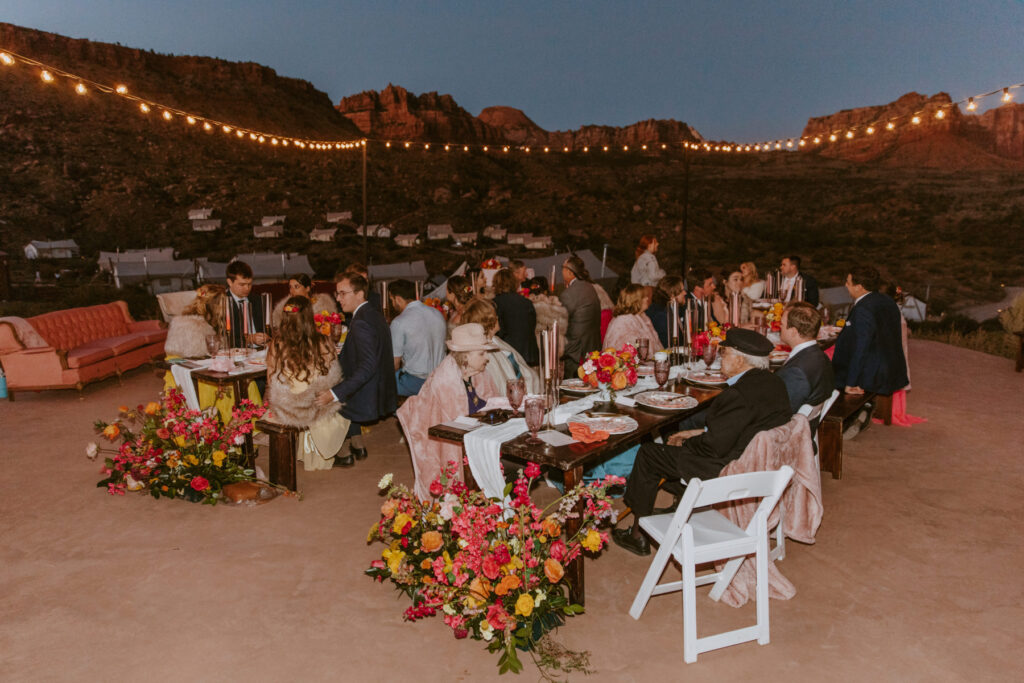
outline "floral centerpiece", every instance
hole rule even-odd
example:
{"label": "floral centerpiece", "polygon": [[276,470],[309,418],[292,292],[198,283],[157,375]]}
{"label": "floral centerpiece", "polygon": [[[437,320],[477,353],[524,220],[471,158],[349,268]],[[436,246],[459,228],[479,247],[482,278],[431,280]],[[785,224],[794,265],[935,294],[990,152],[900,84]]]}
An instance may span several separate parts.
{"label": "floral centerpiece", "polygon": [[252,433],[254,420],[263,416],[267,409],[245,400],[233,409],[231,422],[223,426],[216,410],[196,411],[187,408],[185,398],[180,389],[172,388],[165,392],[159,402],[153,401],[133,409],[121,405],[118,417],[111,422],[97,421],[95,427],[109,442],[121,442],[116,448],[104,449],[92,442],[86,448],[87,457],[94,458],[101,452],[110,452],[103,469],[105,477],[96,486],[106,488],[111,495],[125,495],[126,491],[148,492],[154,497],[183,498],[195,502],[215,504],[222,499],[222,487],[227,484],[255,480],[254,471],[243,467],[241,446],[247,434]]}
{"label": "floral centerpiece", "polygon": [[444,316],[446,320],[449,316],[451,307],[448,302],[435,297],[430,297],[422,299],[422,303],[439,311]]}
{"label": "floral centerpiece", "polygon": [[596,388],[601,388],[603,400],[614,400],[614,392],[619,391],[636,384],[638,378],[637,371],[637,349],[629,343],[623,345],[621,349],[608,348],[602,351],[593,351],[586,355],[578,370],[579,378]]}
{"label": "floral centerpiece", "polygon": [[732,326],[728,324],[721,325],[715,321],[711,321],[708,326],[708,329],[693,336],[691,344],[693,347],[693,353],[698,356],[702,355],[706,347],[710,344],[717,344],[725,339],[727,329]]}
{"label": "floral centerpiece", "polygon": [[324,310],[314,314],[314,321],[319,331],[326,336],[330,336],[333,326],[343,324],[343,318],[339,313]]}
{"label": "floral centerpiece", "polygon": [[765,319],[771,331],[781,331],[781,320],[784,308],[784,304],[780,302],[776,302],[765,312]]}
{"label": "floral centerpiece", "polygon": [[497,258],[491,257],[481,262],[480,267],[483,270],[498,270],[502,268],[502,264],[500,262]]}
{"label": "floral centerpiece", "polygon": [[[430,488],[431,500],[422,501],[406,487],[392,484],[392,474],[384,475],[378,486],[387,490],[379,521],[370,529],[367,542],[379,541],[387,547],[365,572],[379,581],[389,580],[414,601],[405,611],[404,619],[414,621],[441,613],[457,639],[470,637],[486,641],[490,652],[501,652],[498,664],[500,673],[521,671],[517,650],[528,650],[539,666],[556,666],[549,656],[552,645],[544,635],[584,608],[570,603],[566,593],[565,566],[585,552],[597,553],[608,544],[607,532],[597,530],[604,520],[615,521],[607,488],[625,483],[621,477],[607,477],[604,481],[575,487],[542,510],[529,497],[530,484],[540,475],[540,467],[531,463],[506,490],[506,503],[471,490],[453,477],[456,465],[452,462]],[[568,518],[579,518],[579,530],[568,539],[561,536]]]}

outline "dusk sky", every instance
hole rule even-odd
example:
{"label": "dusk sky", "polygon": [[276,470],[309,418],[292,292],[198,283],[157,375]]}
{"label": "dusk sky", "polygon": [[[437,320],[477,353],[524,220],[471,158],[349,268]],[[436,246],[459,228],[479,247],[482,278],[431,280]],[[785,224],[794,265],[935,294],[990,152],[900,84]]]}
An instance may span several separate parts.
{"label": "dusk sky", "polygon": [[[692,124],[705,138],[753,141],[798,136],[808,118],[852,107],[884,104],[907,92],[948,92],[955,100],[1024,81],[1024,0],[923,1],[875,0],[763,2],[523,1],[419,2],[399,0],[369,2],[237,0],[94,0],[88,3],[51,0],[0,0],[0,21],[67,35],[180,55],[200,55],[265,64],[283,75],[309,80],[333,99],[394,83],[417,93],[436,91],[450,94],[473,115],[491,104],[517,107],[547,130],[565,130],[588,124],[627,125],[647,118],[674,118]],[[1015,101],[1024,101],[1024,89],[1017,89]]]}

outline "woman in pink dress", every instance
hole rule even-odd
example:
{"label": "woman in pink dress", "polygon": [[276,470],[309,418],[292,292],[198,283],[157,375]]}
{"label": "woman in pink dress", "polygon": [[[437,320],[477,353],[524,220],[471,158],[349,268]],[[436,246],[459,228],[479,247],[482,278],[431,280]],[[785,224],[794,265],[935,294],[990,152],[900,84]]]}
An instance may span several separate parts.
{"label": "woman in pink dress", "polygon": [[649,343],[649,354],[653,356],[654,352],[661,349],[663,345],[650,319],[644,312],[650,304],[645,285],[630,284],[620,291],[612,320],[609,325],[603,343],[605,347],[621,348],[625,344],[635,344],[637,339],[647,339]]}

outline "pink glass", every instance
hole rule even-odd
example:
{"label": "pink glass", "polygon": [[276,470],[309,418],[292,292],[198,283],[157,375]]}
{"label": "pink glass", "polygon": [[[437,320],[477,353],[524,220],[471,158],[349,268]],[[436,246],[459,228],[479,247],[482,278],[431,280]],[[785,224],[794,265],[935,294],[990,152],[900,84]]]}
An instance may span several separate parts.
{"label": "pink glass", "polygon": [[717,350],[717,345],[709,342],[703,353],[703,359],[707,368],[707,372],[711,373],[711,367],[715,361]]}
{"label": "pink glass", "polygon": [[650,344],[650,340],[645,338],[641,339],[639,338],[635,340],[635,346],[641,361],[645,362],[649,359]]}
{"label": "pink glass", "polygon": [[518,416],[518,411],[519,407],[522,403],[526,393],[525,378],[512,378],[507,380],[506,385],[506,395],[513,412],[513,416]]}
{"label": "pink glass", "polygon": [[654,377],[658,385],[659,389],[663,388],[669,377],[670,371],[670,360],[666,358],[663,360],[655,360],[654,365]]}
{"label": "pink glass", "polygon": [[524,408],[524,414],[527,428],[530,432],[530,436],[525,441],[530,444],[538,444],[543,443],[536,435],[543,422],[545,411],[545,398],[542,396],[530,396],[525,399]]}

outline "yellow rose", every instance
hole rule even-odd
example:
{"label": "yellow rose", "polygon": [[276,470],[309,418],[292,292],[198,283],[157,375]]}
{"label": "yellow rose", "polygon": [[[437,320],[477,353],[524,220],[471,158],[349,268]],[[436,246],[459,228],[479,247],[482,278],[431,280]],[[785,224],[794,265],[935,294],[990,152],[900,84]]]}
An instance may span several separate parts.
{"label": "yellow rose", "polygon": [[519,596],[516,602],[515,609],[515,614],[527,617],[531,615],[534,608],[534,601],[531,595],[524,593]]}
{"label": "yellow rose", "polygon": [[407,523],[412,523],[413,528],[416,524],[416,523],[411,516],[405,513],[402,513],[396,516],[392,529],[394,534],[401,534],[403,529]]}
{"label": "yellow rose", "polygon": [[221,450],[215,450],[211,455],[213,463],[216,467],[221,467],[223,463],[227,456],[225,452]]}
{"label": "yellow rose", "polygon": [[175,444],[179,447],[184,447],[187,438],[183,435],[178,435],[180,436],[175,436],[173,440]]}
{"label": "yellow rose", "polygon": [[585,549],[595,553],[600,550],[602,542],[600,533],[595,530],[591,529],[582,541],[581,544]]}
{"label": "yellow rose", "polygon": [[185,457],[188,463],[194,466],[199,464],[199,458],[193,454],[190,454]]}
{"label": "yellow rose", "polygon": [[397,573],[406,554],[400,550],[385,549],[382,553],[382,557],[387,563],[390,572],[393,574]]}
{"label": "yellow rose", "polygon": [[145,406],[144,412],[148,415],[154,415],[160,412],[161,406],[158,402],[152,401]]}

